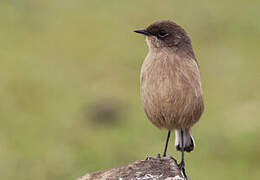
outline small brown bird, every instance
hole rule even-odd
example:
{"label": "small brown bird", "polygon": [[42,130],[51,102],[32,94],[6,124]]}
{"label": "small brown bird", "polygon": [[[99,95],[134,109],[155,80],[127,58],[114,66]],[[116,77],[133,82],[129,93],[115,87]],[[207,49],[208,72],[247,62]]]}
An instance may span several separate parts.
{"label": "small brown bird", "polygon": [[149,52],[143,63],[141,70],[140,87],[141,85],[141,97],[145,112],[149,120],[156,126],[161,129],[169,129],[163,156],[165,157],[166,155],[168,143],[171,131],[175,129],[175,145],[178,151],[182,151],[182,160],[180,164],[180,168],[184,170],[184,151],[189,152],[193,150],[195,145],[191,129],[194,124],[200,119],[204,109],[203,95],[201,85],[200,73],[197,61],[194,54],[190,39],[184,29],[172,21],[159,21],[152,24],[145,29],[139,30],[135,30],[136,33],[144,34],[149,48]]}

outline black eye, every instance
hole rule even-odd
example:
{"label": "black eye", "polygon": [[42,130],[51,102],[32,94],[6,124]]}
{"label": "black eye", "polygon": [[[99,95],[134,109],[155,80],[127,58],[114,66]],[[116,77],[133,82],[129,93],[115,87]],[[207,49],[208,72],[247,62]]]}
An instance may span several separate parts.
{"label": "black eye", "polygon": [[159,38],[163,38],[167,36],[169,34],[163,30],[162,30],[158,32],[157,35]]}

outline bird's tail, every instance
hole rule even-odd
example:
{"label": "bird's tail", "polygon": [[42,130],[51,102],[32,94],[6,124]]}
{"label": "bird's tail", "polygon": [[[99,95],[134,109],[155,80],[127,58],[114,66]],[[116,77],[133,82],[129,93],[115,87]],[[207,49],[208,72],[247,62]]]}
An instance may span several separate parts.
{"label": "bird's tail", "polygon": [[[194,149],[195,145],[195,142],[193,137],[192,134],[191,128],[189,129],[184,129],[180,130],[182,129],[175,130],[175,145],[177,150],[180,151],[181,151],[182,144],[184,147],[184,151],[189,152],[190,152]],[[182,137],[183,134],[183,139]]]}

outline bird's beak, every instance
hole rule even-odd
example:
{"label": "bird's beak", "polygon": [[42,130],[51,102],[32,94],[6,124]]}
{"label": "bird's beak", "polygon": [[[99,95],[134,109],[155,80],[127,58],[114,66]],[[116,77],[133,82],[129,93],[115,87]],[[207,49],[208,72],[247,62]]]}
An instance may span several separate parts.
{"label": "bird's beak", "polygon": [[134,32],[148,36],[151,34],[146,30],[144,29],[140,29],[138,30],[134,30]]}

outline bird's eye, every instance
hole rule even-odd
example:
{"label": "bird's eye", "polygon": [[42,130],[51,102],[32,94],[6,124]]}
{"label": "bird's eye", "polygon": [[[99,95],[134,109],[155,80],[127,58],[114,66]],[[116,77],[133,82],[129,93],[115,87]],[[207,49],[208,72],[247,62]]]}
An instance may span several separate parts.
{"label": "bird's eye", "polygon": [[159,38],[163,38],[167,36],[168,34],[168,33],[162,30],[163,31],[159,31],[157,35],[158,35]]}

